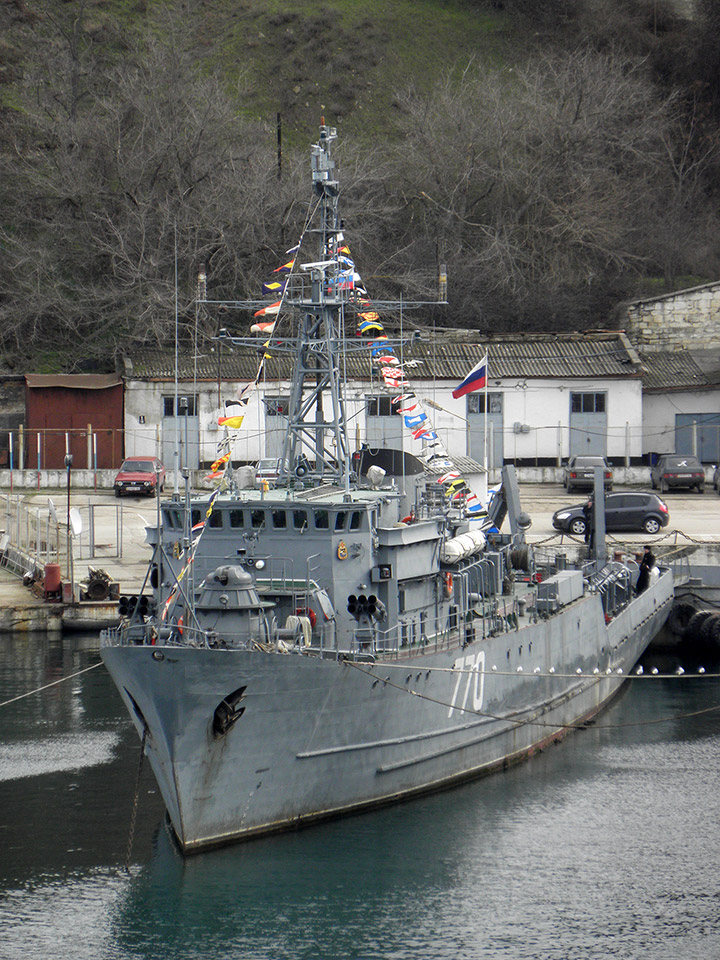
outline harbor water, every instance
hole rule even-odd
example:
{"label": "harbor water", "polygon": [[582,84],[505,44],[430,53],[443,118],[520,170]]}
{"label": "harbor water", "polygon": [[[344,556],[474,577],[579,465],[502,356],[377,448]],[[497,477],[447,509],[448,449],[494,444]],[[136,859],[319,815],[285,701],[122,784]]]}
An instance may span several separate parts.
{"label": "harbor water", "polygon": [[78,960],[224,960],[389,960],[498,958],[698,960],[720,955],[720,678],[684,675],[661,678],[633,680],[594,725],[507,772],[420,800],[182,860],[168,834],[162,802],[147,765],[140,771],[136,822],[128,869],[128,844],[139,765],[139,742],[104,667],[87,670],[99,660],[96,636],[0,635],[0,702],[43,686],[47,689],[0,708],[0,960],[67,958]]}

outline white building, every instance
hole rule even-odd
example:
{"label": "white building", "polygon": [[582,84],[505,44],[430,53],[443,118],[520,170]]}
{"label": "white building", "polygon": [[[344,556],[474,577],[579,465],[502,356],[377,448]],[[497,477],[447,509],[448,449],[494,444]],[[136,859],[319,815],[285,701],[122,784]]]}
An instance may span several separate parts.
{"label": "white building", "polygon": [[648,461],[656,454],[669,453],[694,454],[707,464],[720,462],[720,385],[718,377],[718,359],[705,350],[700,354],[687,351],[655,352],[644,355],[643,418],[644,430],[643,451]]}
{"label": "white building", "polygon": [[[436,331],[435,337],[422,335],[397,352],[412,389],[451,454],[483,461],[487,405],[488,466],[495,469],[507,460],[522,466],[556,466],[573,453],[605,454],[618,466],[640,462],[643,452],[643,409],[640,359],[623,333],[610,332],[540,335],[520,334],[477,341],[473,331]],[[223,433],[216,423],[224,401],[234,399],[238,390],[254,380],[258,367],[257,353],[223,346],[221,353],[194,360],[181,354],[177,376],[177,398],[187,398],[187,417],[180,401],[176,412],[174,355],[142,349],[127,360],[125,370],[125,455],[158,453],[169,468],[176,458],[193,469],[216,459],[218,442]],[[349,423],[351,448],[389,446],[418,454],[422,442],[413,439],[368,352],[347,359],[348,379],[344,396]],[[235,463],[250,462],[281,453],[290,386],[288,360],[269,359],[233,448]],[[487,389],[453,400],[452,391],[488,350]]]}
{"label": "white building", "polygon": [[714,282],[632,302],[626,306],[621,321],[643,364],[643,415],[644,425],[643,452],[648,461],[656,454],[671,452],[697,455],[706,464],[720,462],[720,283]]}

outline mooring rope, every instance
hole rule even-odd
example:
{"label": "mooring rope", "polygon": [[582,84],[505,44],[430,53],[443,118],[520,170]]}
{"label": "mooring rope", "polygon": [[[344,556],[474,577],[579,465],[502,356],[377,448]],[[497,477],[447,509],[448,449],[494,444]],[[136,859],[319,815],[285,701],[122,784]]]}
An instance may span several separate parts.
{"label": "mooring rope", "polygon": [[[549,722],[533,718],[522,717],[518,718],[495,714],[463,706],[433,697],[393,681],[388,677],[381,677],[356,662],[347,660],[342,662],[372,678],[375,683],[379,682],[407,694],[437,705],[482,718],[507,722],[518,727],[528,725],[558,729],[587,729],[591,724],[599,729],[610,729],[657,724],[694,717],[720,710],[720,704],[697,710],[653,719],[615,723],[597,724],[594,719],[576,722]],[[629,675],[623,674],[620,678],[617,674],[608,678],[604,675],[591,677],[597,681],[604,679],[630,679]]]}
{"label": "mooring rope", "polygon": [[102,659],[96,663],[86,668],[52,682],[19,695],[0,703],[0,708],[23,699],[54,686],[93,670],[102,665]]}

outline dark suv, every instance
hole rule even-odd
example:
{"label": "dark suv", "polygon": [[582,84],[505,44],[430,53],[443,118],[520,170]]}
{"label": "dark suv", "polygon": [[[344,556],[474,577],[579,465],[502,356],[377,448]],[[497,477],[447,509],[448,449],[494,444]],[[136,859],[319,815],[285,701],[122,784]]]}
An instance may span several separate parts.
{"label": "dark suv", "polygon": [[704,493],[705,473],[702,464],[697,457],[689,455],[685,456],[673,454],[659,456],[656,464],[651,469],[651,485],[653,489],[659,488],[662,494],[672,488],[680,488],[685,487],[697,489],[699,493]]}
{"label": "dark suv", "polygon": [[[607,532],[628,531],[643,531],[649,534],[655,534],[669,523],[669,513],[666,505],[657,494],[646,492],[609,493],[605,498],[605,506],[606,528]],[[584,509],[585,503],[563,508],[554,513],[552,521],[554,529],[580,536],[585,535],[587,523]]]}
{"label": "dark suv", "polygon": [[604,487],[607,491],[611,491],[613,487],[613,475],[612,470],[604,457],[596,456],[579,455],[570,458],[564,468],[563,477],[563,483],[568,494],[573,489],[594,489],[594,469],[597,465],[603,469]]}

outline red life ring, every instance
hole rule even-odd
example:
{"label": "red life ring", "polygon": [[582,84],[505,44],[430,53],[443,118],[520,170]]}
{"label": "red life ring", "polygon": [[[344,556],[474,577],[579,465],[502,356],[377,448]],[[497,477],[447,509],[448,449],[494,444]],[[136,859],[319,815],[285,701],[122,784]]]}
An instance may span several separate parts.
{"label": "red life ring", "polygon": [[177,622],[177,625],[178,631],[181,637],[183,634],[183,616],[181,615]]}
{"label": "red life ring", "polygon": [[445,572],[443,576],[444,584],[444,591],[447,598],[451,597],[453,592],[453,577],[451,572]]}
{"label": "red life ring", "polygon": [[304,616],[308,618],[312,629],[315,627],[317,621],[317,617],[313,609],[309,608],[302,608],[300,607],[296,609],[295,614],[297,616]]}

